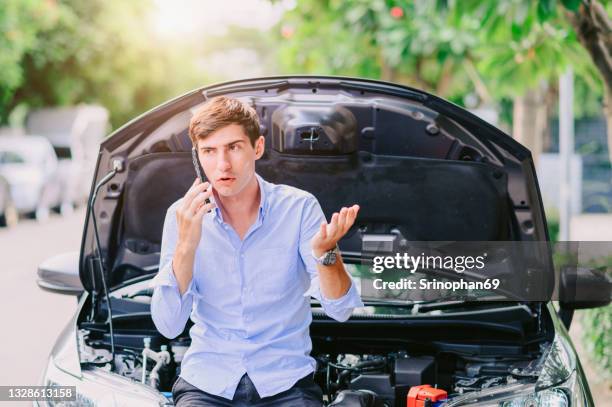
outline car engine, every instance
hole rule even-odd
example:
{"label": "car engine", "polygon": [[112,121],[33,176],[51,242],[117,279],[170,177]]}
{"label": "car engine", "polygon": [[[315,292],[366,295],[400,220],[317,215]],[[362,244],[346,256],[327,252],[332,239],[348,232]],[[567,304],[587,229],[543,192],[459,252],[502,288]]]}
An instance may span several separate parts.
{"label": "car engine", "polygon": [[[542,352],[542,348],[528,357],[491,356],[483,357],[447,352],[427,354],[412,352],[408,349],[364,354],[360,353],[318,353],[315,340],[312,355],[317,363],[315,382],[323,389],[325,406],[359,406],[386,407],[405,406],[411,389],[424,391],[424,400],[428,398],[431,406],[437,406],[456,396],[526,379],[525,373]],[[155,388],[171,399],[172,384],[179,377],[182,359],[190,343],[189,337],[182,337],[169,341],[161,336],[118,335],[115,339],[118,343],[114,369],[115,373]],[[79,332],[79,344],[82,362],[95,365],[111,358],[108,350],[108,336],[101,336],[82,328]]]}

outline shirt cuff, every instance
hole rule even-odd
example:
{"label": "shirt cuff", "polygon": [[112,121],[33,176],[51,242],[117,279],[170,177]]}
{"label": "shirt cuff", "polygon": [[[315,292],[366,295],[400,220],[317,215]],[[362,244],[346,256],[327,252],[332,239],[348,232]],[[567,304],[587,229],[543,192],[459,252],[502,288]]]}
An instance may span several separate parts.
{"label": "shirt cuff", "polygon": [[[172,263],[162,268],[155,277],[151,280],[149,284],[149,288],[153,288],[165,286],[170,287],[175,287],[178,296],[180,293],[177,281],[172,268]],[[187,288],[187,289],[180,298],[183,302],[189,296],[196,296],[194,280],[193,276]]]}
{"label": "shirt cuff", "polygon": [[327,299],[324,295],[319,285],[319,291],[320,301],[322,305],[326,308],[339,309],[346,309],[350,308],[365,307],[360,297],[360,295],[352,278],[351,279],[351,284],[346,294],[336,299]]}

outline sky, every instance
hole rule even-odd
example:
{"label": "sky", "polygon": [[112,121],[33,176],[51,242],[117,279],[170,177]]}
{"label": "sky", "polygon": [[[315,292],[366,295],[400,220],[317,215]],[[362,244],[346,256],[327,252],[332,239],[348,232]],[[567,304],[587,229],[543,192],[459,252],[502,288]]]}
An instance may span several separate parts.
{"label": "sky", "polygon": [[278,1],[274,3],[268,0],[251,0],[229,1],[207,0],[154,0],[156,9],[153,13],[153,23],[156,30],[163,37],[178,37],[206,33],[214,35],[223,35],[227,30],[228,26],[234,25],[265,30],[278,22],[284,10],[295,7],[295,0]]}
{"label": "sky", "polygon": [[[295,0],[278,0],[274,2],[267,0],[232,0],[228,1],[208,0],[154,0],[155,9],[151,13],[152,25],[161,41],[184,43],[191,42],[195,37],[199,41],[206,42],[207,38],[223,36],[228,33],[232,26],[237,26],[264,31],[268,30],[279,22],[284,11],[296,7]],[[199,69],[221,80],[229,80],[270,75],[277,72],[267,72],[265,65],[260,56],[255,50],[244,47],[240,47],[215,52],[210,54],[193,57],[192,62]]]}

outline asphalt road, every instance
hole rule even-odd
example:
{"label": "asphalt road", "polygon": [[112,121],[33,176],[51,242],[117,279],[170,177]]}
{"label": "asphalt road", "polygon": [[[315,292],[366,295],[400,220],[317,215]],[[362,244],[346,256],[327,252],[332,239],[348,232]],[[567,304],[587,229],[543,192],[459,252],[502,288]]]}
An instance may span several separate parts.
{"label": "asphalt road", "polygon": [[32,220],[23,220],[15,227],[10,229],[0,228],[0,357],[1,365],[0,371],[0,385],[37,385],[46,363],[47,357],[58,335],[76,309],[76,297],[49,293],[38,288],[36,283],[37,267],[40,262],[54,255],[79,249],[85,210],[78,210],[74,213],[65,217],[53,216],[45,223],[38,223]]}
{"label": "asphalt road", "polygon": [[[58,335],[76,310],[76,297],[54,294],[41,290],[36,283],[37,265],[50,256],[79,249],[85,211],[80,209],[73,214],[65,217],[53,216],[46,222],[40,223],[30,220],[24,220],[12,229],[0,228],[0,385],[37,385],[46,363],[47,357]],[[612,398],[612,381],[603,378],[593,369],[586,356],[585,348],[580,341],[580,311],[570,332],[586,372],[597,405],[606,405]],[[1,407],[8,404],[0,402]]]}

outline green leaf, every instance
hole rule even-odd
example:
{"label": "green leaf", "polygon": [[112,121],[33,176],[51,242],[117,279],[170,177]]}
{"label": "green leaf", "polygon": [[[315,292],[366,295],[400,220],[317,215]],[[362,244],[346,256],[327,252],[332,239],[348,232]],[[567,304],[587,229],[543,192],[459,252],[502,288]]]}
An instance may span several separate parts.
{"label": "green leaf", "polygon": [[572,11],[577,11],[582,1],[583,0],[561,0],[562,3],[564,7]]}
{"label": "green leaf", "polygon": [[515,12],[514,19],[513,19],[516,24],[522,24],[529,14],[529,12],[530,4],[525,2],[517,4]]}
{"label": "green leaf", "polygon": [[485,10],[482,20],[482,26],[486,26],[492,18],[496,18],[497,16],[497,12],[496,14],[497,8],[495,7],[487,7]]}
{"label": "green leaf", "polygon": [[439,13],[440,12],[447,10],[449,5],[448,4],[448,0],[436,0],[436,9]]}
{"label": "green leaf", "polygon": [[538,0],[537,9],[537,14],[540,21],[543,22],[547,20],[552,17],[555,13],[555,0]]}
{"label": "green leaf", "polygon": [[522,25],[512,23],[511,28],[512,39],[513,41],[518,42],[521,38],[523,36],[523,32]]}

